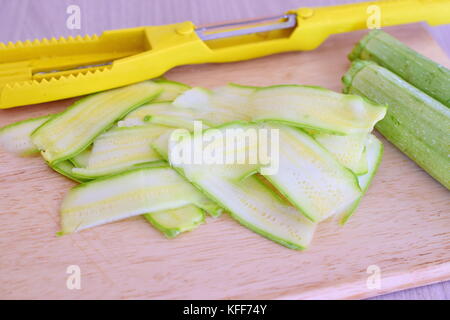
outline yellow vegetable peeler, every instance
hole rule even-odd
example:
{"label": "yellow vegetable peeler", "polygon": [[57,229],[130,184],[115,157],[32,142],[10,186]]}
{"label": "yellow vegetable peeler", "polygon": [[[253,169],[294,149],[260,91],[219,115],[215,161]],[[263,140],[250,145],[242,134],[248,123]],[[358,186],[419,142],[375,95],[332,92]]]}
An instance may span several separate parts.
{"label": "yellow vegetable peeler", "polygon": [[203,27],[197,27],[190,21],[170,25],[141,27],[119,30],[107,31],[100,35],[47,39],[4,44],[0,42],[0,108],[7,108],[56,100],[109,89],[157,77],[176,66],[191,64],[229,62],[250,59],[286,51],[311,50],[319,46],[329,35],[368,28],[368,20],[379,18],[380,27],[424,21],[432,25],[450,23],[450,0],[392,0],[313,8],[303,8],[290,11],[280,16],[235,23]]}

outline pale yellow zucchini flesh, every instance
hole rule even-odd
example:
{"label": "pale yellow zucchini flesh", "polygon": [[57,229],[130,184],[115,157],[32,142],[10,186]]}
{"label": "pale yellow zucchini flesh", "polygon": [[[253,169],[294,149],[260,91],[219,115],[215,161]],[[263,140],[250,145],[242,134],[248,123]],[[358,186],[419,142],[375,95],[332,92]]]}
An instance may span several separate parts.
{"label": "pale yellow zucchini flesh", "polygon": [[[383,145],[380,140],[376,138],[374,134],[370,134],[366,142],[365,155],[368,169],[366,174],[358,176],[358,182],[363,194],[366,193],[381,163],[383,152]],[[345,224],[355,211],[358,206],[361,199],[360,197],[351,207],[351,209],[337,216],[339,219],[341,224]]]}
{"label": "pale yellow zucchini flesh", "polygon": [[286,85],[282,86],[277,86],[261,88],[255,91],[250,100],[249,111],[253,115],[253,120],[265,121],[270,120],[284,122],[294,126],[320,130],[323,132],[344,135],[358,133],[367,133],[371,131],[376,123],[383,118],[386,112],[386,107],[370,103],[369,101],[355,95],[341,94],[323,88],[292,85]]}
{"label": "pale yellow zucchini flesh", "polygon": [[162,88],[162,92],[152,101],[157,102],[162,102],[171,101],[173,100],[185,91],[190,89],[190,86],[187,85],[179,82],[169,80],[167,79],[162,78],[158,79],[154,79],[153,81],[157,83]]}
{"label": "pale yellow zucchini flesh", "polygon": [[161,161],[164,160],[150,146],[151,142],[162,134],[171,129],[167,127],[155,125],[146,125],[142,126],[113,128],[97,137],[93,144],[92,151],[90,152],[88,161],[86,167],[76,168],[73,169],[73,174],[80,177],[91,178],[95,178],[114,174],[125,170],[130,169],[134,166],[146,163]]}
{"label": "pale yellow zucchini flesh", "polygon": [[203,210],[193,205],[189,205],[182,207],[168,210],[145,214],[144,216],[155,228],[159,230],[168,238],[173,238],[184,232],[191,231],[197,227],[205,221],[205,216]]}
{"label": "pale yellow zucchini flesh", "polygon": [[274,123],[266,123],[264,127],[279,131],[279,169],[275,174],[264,175],[272,184],[281,193],[311,221],[320,222],[333,215],[338,214],[362,196],[356,177],[351,171],[344,167],[325,149],[306,133],[296,128]]}
{"label": "pale yellow zucchini flesh", "polygon": [[342,136],[343,135],[334,135],[323,133],[316,133],[311,135],[313,135],[314,139],[320,143],[324,147],[344,166],[353,171],[355,174],[360,175],[367,173],[367,161],[364,154],[365,146],[368,135],[367,133],[359,133]]}
{"label": "pale yellow zucchini flesh", "polygon": [[[176,141],[173,145],[168,142],[169,135],[161,137],[153,143],[154,148],[164,157],[166,157],[173,166],[192,183],[229,212],[233,218],[251,230],[267,238],[292,249],[303,249],[309,246],[316,226],[302,215],[293,207],[284,201],[265,185],[254,175],[246,174],[255,168],[252,164],[231,165],[180,163],[171,158],[174,154],[171,149],[176,147]],[[232,124],[220,128],[224,130],[231,127],[237,128],[240,124]],[[246,128],[253,128],[250,123]],[[224,149],[223,155],[229,150]]]}
{"label": "pale yellow zucchini flesh", "polygon": [[39,152],[38,148],[35,146],[30,137],[33,131],[49,120],[53,115],[47,115],[40,117],[26,120],[13,123],[4,127],[0,128],[0,148],[8,152],[21,156],[27,156],[35,154]]}

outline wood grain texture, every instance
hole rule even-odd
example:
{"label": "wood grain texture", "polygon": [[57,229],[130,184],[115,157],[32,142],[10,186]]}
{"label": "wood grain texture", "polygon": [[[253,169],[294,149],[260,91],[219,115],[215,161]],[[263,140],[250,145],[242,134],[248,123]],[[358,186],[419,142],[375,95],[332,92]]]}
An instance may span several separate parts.
{"label": "wood grain texture", "polygon": [[[320,225],[310,249],[304,252],[289,250],[263,238],[242,227],[226,215],[218,219],[210,219],[196,230],[173,240],[167,240],[140,216],[67,236],[55,237],[59,223],[58,210],[62,197],[74,183],[50,170],[40,158],[19,158],[0,151],[0,215],[3,222],[0,226],[0,299],[32,298],[78,299],[135,298],[184,299],[247,298],[293,299],[362,298],[450,279],[450,219],[448,191],[435,181],[384,139],[385,153],[379,172],[356,214],[344,228],[335,221],[328,221]],[[349,66],[345,56],[364,33],[333,36],[314,52],[286,53],[245,62],[178,67],[167,74],[167,78],[191,84],[211,87],[233,82],[252,85],[266,85],[282,83],[299,83],[322,86],[335,90],[341,90],[340,78]],[[404,26],[387,30],[420,52],[448,66],[449,60],[420,25]],[[74,100],[69,100],[0,111],[0,126],[19,120],[61,110]],[[82,273],[81,290],[67,290],[66,285],[68,265],[79,265]],[[372,264],[381,268],[381,289],[371,290],[366,287],[367,269]],[[443,299],[449,291],[443,290]]]}

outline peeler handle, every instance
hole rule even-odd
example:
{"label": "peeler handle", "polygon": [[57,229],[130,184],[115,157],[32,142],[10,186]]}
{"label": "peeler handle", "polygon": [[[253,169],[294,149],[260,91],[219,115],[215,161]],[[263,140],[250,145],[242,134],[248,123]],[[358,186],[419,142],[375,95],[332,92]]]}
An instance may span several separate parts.
{"label": "peeler handle", "polygon": [[425,21],[432,25],[436,25],[450,23],[450,0],[391,0],[389,1],[376,1],[334,6],[315,8],[304,8],[294,11],[298,17],[298,28],[304,41],[310,42],[309,46],[315,48],[330,35],[369,28],[376,28]]}
{"label": "peeler handle", "polygon": [[198,48],[197,52],[202,52],[198,61],[190,61],[190,63],[215,62],[228,62],[251,59],[281,52],[312,50],[318,47],[329,35],[364,29],[397,25],[425,21],[432,25],[450,23],[450,0],[385,0],[316,8],[302,8],[288,12],[287,14],[296,14],[297,22],[295,28],[289,33],[284,30],[280,31],[279,36],[270,37],[270,33],[266,38],[255,36],[252,41],[238,37],[226,39],[224,43],[215,44],[214,40],[208,43],[208,50],[202,50]]}

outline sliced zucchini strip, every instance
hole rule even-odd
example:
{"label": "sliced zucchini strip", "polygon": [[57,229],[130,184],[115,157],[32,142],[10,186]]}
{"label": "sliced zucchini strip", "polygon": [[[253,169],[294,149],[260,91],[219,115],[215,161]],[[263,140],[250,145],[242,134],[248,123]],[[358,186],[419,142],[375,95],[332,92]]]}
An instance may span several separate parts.
{"label": "sliced zucchini strip", "polygon": [[153,143],[154,148],[164,157],[171,161],[175,168],[197,187],[227,210],[234,219],[253,231],[269,239],[292,249],[304,249],[310,244],[316,225],[304,217],[293,207],[284,202],[271,190],[266,186],[254,175],[248,176],[244,179],[240,179],[250,169],[245,165],[234,165],[198,164],[178,163],[170,160],[171,150],[175,145],[169,145],[167,133]]}
{"label": "sliced zucchini strip", "polygon": [[[192,181],[225,208],[230,212],[231,216],[243,225],[253,231],[273,241],[292,249],[304,249],[308,247],[312,239],[316,225],[304,217],[293,207],[285,203],[280,199],[258,179],[254,175],[248,177],[240,182],[218,175],[211,175],[209,179],[197,180]],[[185,177],[191,178],[188,169]]]}
{"label": "sliced zucchini strip", "polygon": [[205,221],[205,216],[203,210],[193,205],[186,206],[174,209],[145,214],[144,216],[155,228],[159,230],[168,238],[173,238],[181,233],[193,230]]}
{"label": "sliced zucchini strip", "polygon": [[50,166],[53,170],[70,179],[77,182],[81,183],[89,181],[89,179],[85,179],[80,177],[75,177],[77,176],[73,175],[72,170],[74,166],[72,162],[68,160],[64,160],[66,161],[61,161],[55,164]]}
{"label": "sliced zucchini strip", "polygon": [[39,152],[38,148],[35,146],[30,137],[33,131],[49,120],[53,115],[47,115],[41,117],[29,119],[10,124],[4,127],[0,128],[0,147],[5,150],[20,156],[27,156],[32,155]]}
{"label": "sliced zucchini strip", "polygon": [[173,100],[185,91],[191,88],[187,85],[179,82],[169,80],[167,79],[162,78],[158,79],[152,80],[161,86],[162,90],[161,94],[157,96],[154,100],[156,102],[172,101]]}
{"label": "sliced zucchini strip", "polygon": [[103,179],[99,179],[77,186],[70,190],[64,199],[61,208],[61,234],[65,234],[133,216],[174,209],[193,204],[205,210],[214,214],[221,212],[221,208],[211,201],[173,170],[167,167],[158,167],[133,170]]}
{"label": "sliced zucchini strip", "polygon": [[333,215],[341,212],[362,195],[355,175],[349,170],[344,167],[325,149],[309,135],[299,129],[279,124],[271,123],[264,126],[270,129],[279,130],[279,167],[277,173],[264,175],[274,186],[281,193],[308,218],[314,222],[320,222]]}
{"label": "sliced zucchini strip", "polygon": [[123,127],[140,126],[146,124],[146,118],[150,116],[162,115],[167,116],[172,116],[180,118],[187,120],[194,120],[199,113],[194,110],[174,107],[170,102],[159,102],[157,103],[152,103],[146,104],[138,108],[131,112],[122,120],[118,122],[118,126]]}
{"label": "sliced zucchini strip", "polygon": [[45,159],[52,164],[72,157],[84,150],[99,134],[107,129],[117,120],[121,118],[129,112],[142,104],[151,100],[161,93],[161,86],[151,81],[145,81],[139,83],[91,95],[80,100],[59,115],[54,117],[36,130],[32,135],[32,141],[38,148]]}
{"label": "sliced zucchini strip", "polygon": [[378,140],[374,134],[370,134],[367,141],[366,145],[367,161],[368,167],[369,169],[367,173],[358,177],[358,181],[361,189],[365,194],[373,178],[376,173],[381,162],[382,157],[383,153],[383,145],[379,139]]}
{"label": "sliced zucchini strip", "polygon": [[350,134],[345,136],[339,135],[334,135],[323,133],[317,133],[312,136],[335,157],[341,164],[354,172],[355,174],[359,175],[367,173],[367,161],[363,154],[368,134],[364,133]]}
{"label": "sliced zucchini strip", "polygon": [[90,147],[86,149],[69,160],[71,161],[74,166],[80,168],[84,168],[88,166],[89,160],[90,155],[92,151],[92,147]]}
{"label": "sliced zucchini strip", "polygon": [[[194,122],[196,120],[186,120],[186,119],[175,116],[159,115],[156,115],[152,116],[148,116],[144,119],[146,123],[151,124],[160,125],[173,128],[184,128],[193,131],[195,127]],[[209,126],[206,126],[203,124],[204,128]]]}
{"label": "sliced zucchini strip", "polygon": [[273,121],[286,122],[294,126],[320,130],[321,132],[344,135],[355,133],[367,133],[371,131],[376,123],[383,118],[386,112],[386,107],[373,104],[369,101],[358,96],[342,94],[319,87],[292,85],[286,85],[267,87],[254,87],[229,84],[229,85],[217,88],[211,91],[203,88],[193,88],[186,91],[174,100],[173,105],[180,108],[195,109],[204,114],[203,119],[217,125],[232,121],[241,120]]}
{"label": "sliced zucchini strip", "polygon": [[[228,86],[211,91],[203,88],[194,88],[187,90],[177,97],[172,103],[168,101],[146,104],[129,113],[122,121],[119,121],[118,126],[137,126],[145,124],[145,119],[150,116],[165,116],[189,120],[200,120],[204,122],[209,126],[215,126],[238,120],[246,120],[250,117],[243,115],[244,97],[240,98],[239,94],[239,90],[232,90],[235,86],[230,86],[231,89],[227,89]],[[248,94],[246,89],[244,93]]]}
{"label": "sliced zucchini strip", "polygon": [[279,86],[267,87],[256,90],[249,100],[250,104],[248,108],[253,115],[253,120],[273,120],[287,123],[291,125],[296,126],[320,130],[328,133],[344,135],[358,133],[367,133],[371,131],[376,123],[383,118],[386,112],[386,107],[373,104],[367,100],[355,95],[349,95],[337,93],[333,91],[317,87],[302,86],[296,85],[283,85]]}
{"label": "sliced zucchini strip", "polygon": [[94,178],[114,174],[131,168],[136,165],[163,160],[150,146],[151,141],[171,129],[165,126],[151,125],[146,126],[113,128],[97,137],[93,144],[92,150],[90,153],[87,166],[73,169],[73,173],[77,176],[88,178]]}
{"label": "sliced zucchini strip", "polygon": [[[196,181],[208,179],[211,174],[224,176],[228,173],[239,170],[239,174],[235,177],[227,177],[232,180],[244,180],[256,170],[260,171],[274,186],[281,193],[298,209],[313,222],[319,222],[333,215],[344,211],[361,196],[361,192],[356,177],[351,171],[344,167],[325,149],[309,135],[299,129],[276,123],[254,124],[242,122],[238,122],[206,130],[203,133],[204,140],[210,132],[214,133],[218,131],[224,133],[231,129],[238,129],[243,138],[247,136],[246,129],[258,130],[263,129],[277,131],[279,135],[278,144],[270,147],[278,148],[277,153],[269,155],[277,157],[271,165],[272,170],[266,172],[262,169],[268,169],[268,165],[256,162],[241,164],[214,165],[196,164],[189,164],[189,179]],[[171,152],[168,157],[171,165],[183,169],[186,163],[196,163],[192,156],[197,153],[190,151],[191,159],[184,159],[182,164],[178,164],[179,160],[175,158],[180,149],[188,150],[185,146],[196,146],[195,139],[202,139],[194,136],[189,139],[184,139],[178,142],[173,142],[164,148],[170,148]],[[210,145],[203,145],[202,153],[212,145],[217,145],[216,149],[224,149],[219,152],[215,149],[215,154],[223,155],[239,149],[227,150],[237,145],[225,146],[220,140],[216,141],[211,140]],[[247,144],[242,147],[254,150],[261,147],[261,141],[257,141],[255,146]],[[155,148],[161,149],[158,139]]]}
{"label": "sliced zucchini strip", "polygon": [[293,207],[285,203],[253,175],[239,182],[235,178],[242,173],[240,169],[233,173],[233,167],[222,168],[224,175],[219,175],[216,170],[202,169],[210,172],[208,178],[199,179],[200,175],[196,172],[184,166],[181,171],[185,176],[189,180],[218,203],[229,212],[231,216],[243,225],[253,231],[273,241],[292,249],[302,249],[307,248],[312,238],[316,225],[304,217]]}
{"label": "sliced zucchini strip", "polygon": [[[364,175],[368,172],[369,168],[368,169],[367,152],[366,148],[365,146],[362,154],[359,160],[351,170],[357,175],[360,176]],[[366,140],[366,145],[367,143],[367,138]]]}
{"label": "sliced zucchini strip", "polygon": [[251,119],[245,109],[249,99],[247,90],[243,90],[245,94],[238,89],[233,91],[239,91],[239,93],[226,89],[229,86],[218,88],[213,91],[198,87],[188,90],[173,101],[173,105],[178,108],[188,110],[192,110],[196,111],[196,120],[202,120],[214,126],[222,125],[228,122],[243,120],[247,121]]}
{"label": "sliced zucchini strip", "polygon": [[[365,175],[358,176],[358,182],[363,194],[366,193],[380,165],[383,153],[383,144],[372,134],[370,134],[367,140],[366,145],[366,153],[367,159],[368,171]],[[360,197],[354,204],[350,210],[344,213],[340,217],[340,223],[344,225],[355,211],[361,199]]]}

